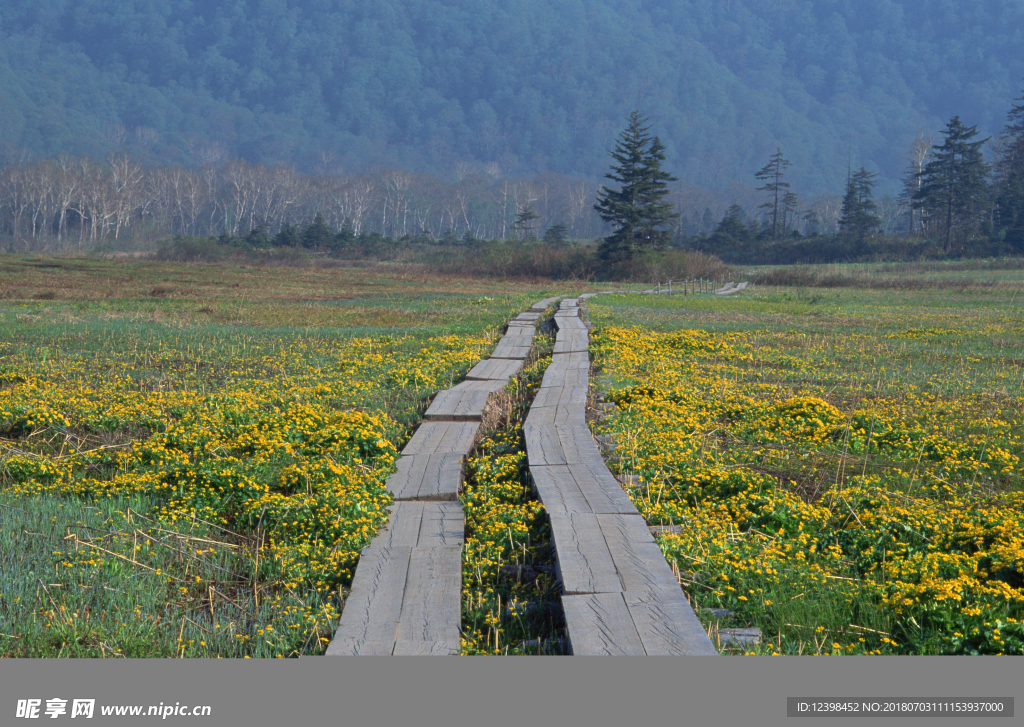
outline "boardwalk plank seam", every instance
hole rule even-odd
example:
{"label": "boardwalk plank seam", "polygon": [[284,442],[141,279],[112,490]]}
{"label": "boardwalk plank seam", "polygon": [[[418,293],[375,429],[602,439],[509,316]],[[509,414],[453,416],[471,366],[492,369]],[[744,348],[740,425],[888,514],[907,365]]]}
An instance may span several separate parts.
{"label": "boardwalk plank seam", "polygon": [[549,298],[516,316],[488,359],[479,362],[462,383],[438,393],[428,407],[424,419],[402,451],[394,474],[385,483],[395,498],[387,521],[369,547],[362,551],[336,634],[327,649],[327,654],[458,654],[462,620],[462,547],[465,541],[466,517],[458,498],[462,482],[462,464],[473,448],[488,403],[521,369],[534,343],[538,319],[557,298]]}
{"label": "boardwalk plank seam", "polygon": [[395,497],[387,522],[360,557],[336,633],[326,651],[327,655],[458,654],[460,648],[462,552],[465,532],[465,514],[457,498],[462,482],[462,463],[474,446],[489,401],[522,367],[532,348],[536,321],[556,298],[538,302],[510,325],[489,359],[478,363],[463,382],[437,394],[424,415],[424,420],[401,452],[396,471],[385,484]]}
{"label": "boardwalk plank seam", "polygon": [[598,446],[586,425],[585,412],[589,382],[589,325],[581,318],[578,299],[563,299],[553,318],[558,329],[552,359],[523,426],[533,487],[548,513],[555,553],[557,577],[563,588],[563,603],[570,654],[718,654],[693,611],[647,525],[620,484],[606,467]]}

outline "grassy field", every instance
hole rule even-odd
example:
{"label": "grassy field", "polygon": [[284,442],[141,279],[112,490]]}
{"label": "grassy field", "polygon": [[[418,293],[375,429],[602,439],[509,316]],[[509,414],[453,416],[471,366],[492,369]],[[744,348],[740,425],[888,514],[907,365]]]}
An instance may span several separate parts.
{"label": "grassy field", "polygon": [[8,257],[0,258],[0,538],[5,584],[0,600],[0,654],[8,656],[286,656],[321,652],[332,630],[359,551],[383,521],[391,497],[382,486],[400,449],[433,393],[456,382],[492,345],[507,318],[552,291],[542,286],[408,276],[401,268],[240,268],[115,260]]}
{"label": "grassy field", "polygon": [[[359,552],[383,521],[390,497],[382,484],[431,395],[460,378],[493,344],[508,317],[550,293],[598,291],[604,287],[427,276],[399,266],[288,268],[0,256],[0,548],[6,584],[0,596],[0,656],[282,657],[321,653],[333,629]],[[619,443],[612,466],[644,478],[630,495],[652,523],[680,524],[684,532],[660,538],[708,625],[711,607],[733,611],[723,626],[759,626],[766,638],[758,651],[774,653],[1020,653],[1024,508],[1020,472],[1024,385],[1024,269],[975,261],[951,264],[801,267],[751,270],[750,278],[768,280],[736,296],[603,296],[590,301],[597,382],[618,407],[598,428]],[[548,653],[559,650],[549,543],[541,512],[527,490],[518,424],[545,363],[543,343],[538,358],[508,390],[512,415],[485,439],[467,465],[463,653]]]}
{"label": "grassy field", "polygon": [[772,653],[1021,653],[1024,648],[1024,493],[1020,469],[1024,448],[1024,271],[976,264],[935,266],[836,266],[751,271],[752,275],[793,285],[759,285],[734,297],[606,296],[591,301],[591,317],[597,328],[592,344],[600,385],[617,408],[601,429],[617,441],[618,468],[644,478],[630,495],[650,522],[682,525],[682,534],[661,536],[662,548],[678,566],[706,623],[712,607],[734,612],[723,626],[759,626],[765,638],[759,650]]}

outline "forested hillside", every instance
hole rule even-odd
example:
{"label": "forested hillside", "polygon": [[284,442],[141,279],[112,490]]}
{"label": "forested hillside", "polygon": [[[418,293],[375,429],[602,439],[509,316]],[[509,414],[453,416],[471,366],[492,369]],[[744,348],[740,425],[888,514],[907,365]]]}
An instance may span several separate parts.
{"label": "forested hillside", "polygon": [[849,162],[880,173],[880,191],[894,191],[906,165],[904,154],[918,128],[934,133],[955,113],[987,134],[998,132],[1024,75],[1024,2],[1014,0],[920,2],[889,0],[560,0],[374,0],[6,0],[0,7],[0,142],[38,155],[102,153],[125,148],[149,164],[205,163],[237,156],[262,165],[286,161],[302,168],[354,171],[377,164],[445,175],[466,164],[497,164],[502,174],[534,174],[545,170],[595,177],[607,169],[607,150],[631,109],[647,113],[666,146],[667,166],[689,184],[711,189],[746,182],[778,146],[792,160],[791,179],[805,194],[835,194],[843,188]]}

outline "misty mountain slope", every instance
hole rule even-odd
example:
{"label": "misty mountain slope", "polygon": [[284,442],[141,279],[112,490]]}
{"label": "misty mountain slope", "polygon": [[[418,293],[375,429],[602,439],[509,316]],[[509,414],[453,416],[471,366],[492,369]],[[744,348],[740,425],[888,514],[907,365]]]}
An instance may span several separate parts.
{"label": "misty mountain slope", "polygon": [[443,173],[460,161],[496,162],[505,173],[562,172],[598,176],[607,168],[607,150],[632,108],[648,113],[667,147],[667,167],[691,183],[712,188],[748,181],[778,145],[792,161],[791,178],[803,193],[835,192],[845,180],[848,157],[892,180],[903,172],[902,155],[918,127],[934,132],[954,113],[989,133],[998,131],[1024,77],[1024,4],[1018,0],[918,2],[887,0],[798,0],[519,1],[459,0],[209,0],[7,0],[0,9],[0,141],[39,153],[100,153],[114,145],[126,146],[151,162],[195,162],[224,153],[266,163],[284,161],[310,168],[329,162],[353,170],[375,163]]}

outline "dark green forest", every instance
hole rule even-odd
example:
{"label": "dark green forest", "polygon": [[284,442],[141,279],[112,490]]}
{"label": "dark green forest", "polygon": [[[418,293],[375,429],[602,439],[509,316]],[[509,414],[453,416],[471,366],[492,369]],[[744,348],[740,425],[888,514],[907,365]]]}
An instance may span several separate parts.
{"label": "dark green forest", "polygon": [[356,173],[375,164],[446,176],[467,165],[489,166],[502,175],[533,175],[548,171],[597,179],[607,168],[607,152],[626,114],[639,107],[651,118],[673,173],[698,188],[719,189],[747,182],[778,147],[792,160],[791,181],[806,194],[837,194],[843,189],[850,163],[878,174],[878,192],[896,195],[916,130],[937,133],[954,113],[987,136],[1003,128],[1008,100],[1017,96],[1024,71],[1024,2],[1017,0],[902,2],[895,0],[592,0],[588,1],[398,0],[5,0],[0,6],[0,144],[41,157],[65,153],[103,157],[112,150],[128,151],[147,165],[199,165],[235,158],[269,166],[284,162],[309,172]]}

